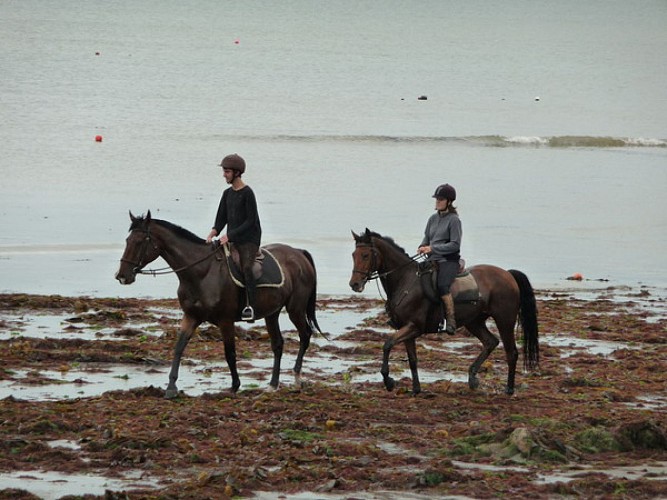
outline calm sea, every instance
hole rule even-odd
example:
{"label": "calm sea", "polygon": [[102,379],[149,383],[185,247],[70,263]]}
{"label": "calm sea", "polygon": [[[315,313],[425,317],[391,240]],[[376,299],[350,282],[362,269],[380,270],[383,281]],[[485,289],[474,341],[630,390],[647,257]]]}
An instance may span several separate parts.
{"label": "calm sea", "polygon": [[565,277],[579,271],[594,285],[607,284],[667,288],[667,58],[667,4],[664,0],[516,1],[281,1],[94,1],[0,0],[0,139],[0,292],[175,297],[175,277],[141,277],[129,288],[113,280],[129,225],[128,210],[170,220],[204,237],[211,226],[224,182],[217,164],[224,155],[236,151],[248,160],[246,180],[257,193],[266,242],[284,242],[311,250],[318,268],[321,294],[347,294],[353,244],[350,232],[368,228],[392,237],[412,255],[434,206],[430,196],[437,185],[446,181],[457,187],[459,211],[464,225],[464,256],[469,264],[488,263],[524,270],[537,287],[566,286]]}

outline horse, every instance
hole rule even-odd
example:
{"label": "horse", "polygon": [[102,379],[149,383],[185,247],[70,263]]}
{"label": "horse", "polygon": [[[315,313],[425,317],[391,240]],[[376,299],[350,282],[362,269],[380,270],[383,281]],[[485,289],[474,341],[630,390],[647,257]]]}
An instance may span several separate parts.
{"label": "horse", "polygon": [[[423,286],[419,276],[424,273],[423,265],[409,255],[390,238],[366,229],[365,233],[358,235],[352,231],[355,244],[353,255],[353,269],[349,284],[353,291],[361,293],[368,281],[379,278],[387,297],[385,306],[392,325],[398,330],[384,342],[381,373],[385,387],[389,392],[395,388],[395,381],[389,375],[389,356],[394,346],[402,341],[405,345],[412,377],[412,393],[416,396],[421,390],[418,373],[415,339],[427,332],[436,332],[438,320],[442,317],[440,301],[436,293],[429,299],[428,286]],[[494,320],[504,347],[508,369],[507,383],[505,389],[506,394],[513,395],[515,387],[515,376],[518,353],[514,332],[518,317],[523,331],[524,368],[528,370],[538,369],[539,352],[537,310],[534,291],[526,275],[519,270],[505,270],[492,265],[480,264],[466,269],[477,283],[478,293],[475,300],[463,302],[457,300],[459,279],[455,280],[451,290],[455,300],[455,312],[456,322],[459,327],[463,326],[482,343],[483,349],[468,369],[468,384],[471,389],[479,388],[478,372],[481,366],[500,342],[486,327],[486,320],[490,317]]]}
{"label": "horse", "polygon": [[[121,284],[128,285],[134,282],[137,274],[162,274],[163,269],[169,269],[177,275],[179,282],[177,294],[183,314],[175,348],[165,397],[170,399],[178,396],[177,382],[181,357],[193,334],[200,324],[207,322],[218,326],[222,335],[226,359],[232,378],[231,392],[235,393],[241,385],[236,365],[235,322],[240,320],[245,301],[245,291],[236,284],[221,246],[214,242],[210,244],[187,230],[168,221],[153,219],[149,210],[146,216],[136,217],[130,212],[131,223],[119,269],[115,277]],[[291,321],[298,330],[300,345],[294,368],[295,381],[299,386],[303,359],[315,330],[322,333],[315,316],[317,279],[313,258],[308,251],[294,248],[284,244],[272,244],[261,247],[275,257],[283,271],[283,281],[279,287],[257,287],[255,315],[258,320],[264,318],[273,353],[273,364],[270,387],[278,389],[280,368],[284,342],[279,323],[280,311],[285,308]],[[170,267],[154,271],[141,271],[158,257],[162,257]]]}

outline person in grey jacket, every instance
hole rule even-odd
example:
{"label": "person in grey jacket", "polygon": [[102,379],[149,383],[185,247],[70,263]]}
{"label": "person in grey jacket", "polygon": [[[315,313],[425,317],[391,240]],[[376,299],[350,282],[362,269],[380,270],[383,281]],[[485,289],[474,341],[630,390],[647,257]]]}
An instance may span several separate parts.
{"label": "person in grey jacket", "polygon": [[437,262],[438,266],[437,286],[439,294],[444,305],[446,324],[444,331],[451,336],[456,330],[455,310],[453,298],[450,292],[450,288],[458,272],[462,237],[462,225],[456,207],[452,204],[456,199],[456,191],[450,184],[442,184],[436,188],[434,195],[436,213],[428,218],[424,237],[418,249],[419,254],[426,254],[429,260]]}

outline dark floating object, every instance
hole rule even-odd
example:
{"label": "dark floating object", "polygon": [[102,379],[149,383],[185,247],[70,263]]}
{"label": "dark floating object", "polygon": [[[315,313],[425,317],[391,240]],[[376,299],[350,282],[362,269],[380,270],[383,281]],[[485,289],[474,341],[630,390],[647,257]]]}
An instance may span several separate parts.
{"label": "dark floating object", "polygon": [[418,100],[426,100],[429,98],[425,95],[422,95],[418,97]]}

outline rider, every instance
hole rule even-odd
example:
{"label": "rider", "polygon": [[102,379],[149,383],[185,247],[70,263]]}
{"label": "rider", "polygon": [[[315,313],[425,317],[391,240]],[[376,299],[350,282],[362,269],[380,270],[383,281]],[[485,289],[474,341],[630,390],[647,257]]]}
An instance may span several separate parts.
{"label": "rider", "polygon": [[435,205],[436,214],[431,215],[427,222],[424,238],[418,249],[419,254],[428,254],[428,259],[438,263],[437,289],[445,308],[446,327],[444,331],[452,336],[456,330],[455,311],[453,298],[450,292],[450,287],[458,273],[460,256],[460,250],[462,238],[462,227],[457,210],[453,203],[456,199],[456,191],[450,184],[442,184],[437,187],[433,196],[436,200]]}
{"label": "rider", "polygon": [[258,253],[261,239],[261,228],[255,195],[251,188],[243,182],[242,176],[246,168],[245,160],[237,154],[231,154],[224,157],[220,163],[226,183],[232,186],[223,192],[217,213],[214,225],[207,237],[207,242],[211,243],[215,236],[219,235],[222,229],[227,225],[227,232],[219,237],[220,244],[233,243],[238,250],[245,283],[247,301],[241,317],[245,321],[251,322],[255,320],[256,284],[252,269],[253,264]]}

